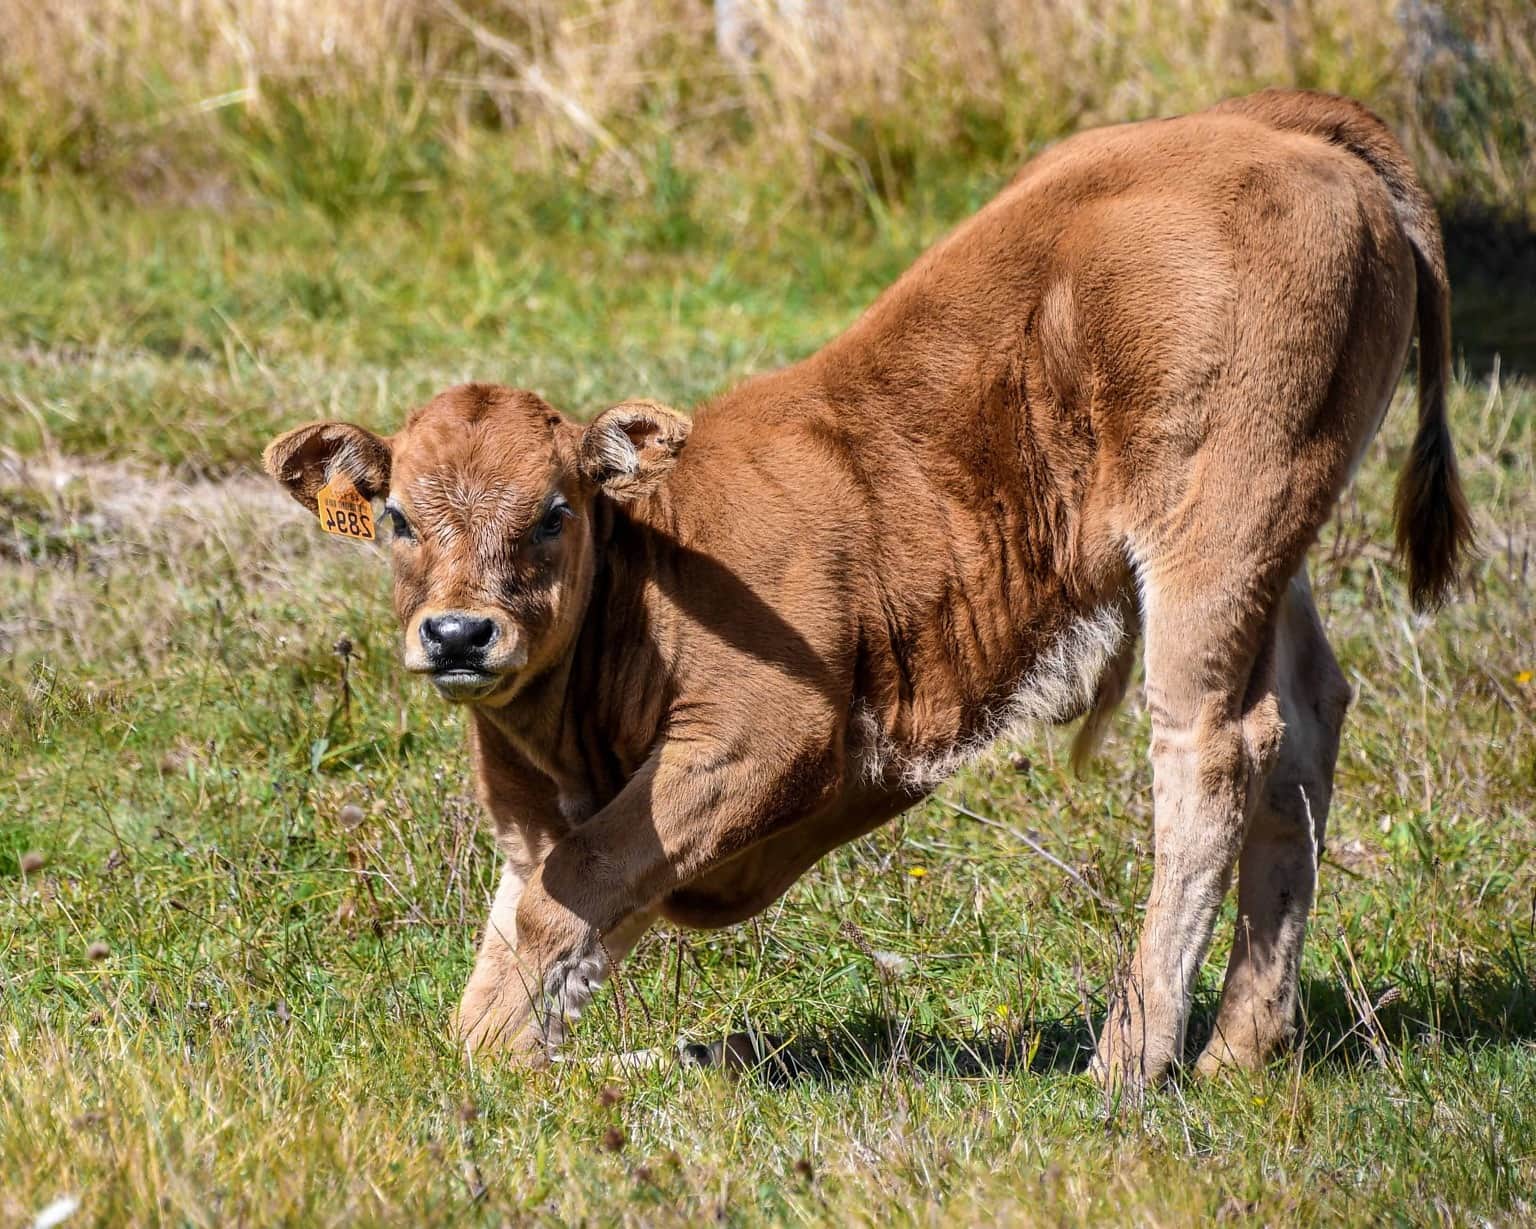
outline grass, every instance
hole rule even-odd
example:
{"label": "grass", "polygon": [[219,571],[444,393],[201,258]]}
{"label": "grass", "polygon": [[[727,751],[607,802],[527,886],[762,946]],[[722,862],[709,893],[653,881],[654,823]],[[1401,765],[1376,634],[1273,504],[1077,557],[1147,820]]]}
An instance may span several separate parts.
{"label": "grass", "polygon": [[687,0],[60,0],[0,9],[0,176],[19,179],[63,170],[90,175],[132,198],[224,202],[254,194],[344,217],[384,199],[405,207],[449,179],[476,180],[497,166],[537,180],[563,176],[626,198],[666,197],[686,175],[704,178],[704,195],[746,177],[819,205],[868,195],[901,201],[961,167],[981,164],[1005,174],[1023,151],[1082,127],[1168,113],[1275,83],[1347,92],[1373,104],[1399,128],[1436,191],[1520,214],[1536,209],[1536,13],[1525,0],[1317,0],[1280,4],[1231,0],[943,0],[921,5],[892,0],[731,0],[747,20],[741,36],[718,36],[710,5]]}
{"label": "grass", "polygon": [[[710,170],[701,136],[666,117],[603,112],[641,174],[562,145],[549,119],[508,128],[504,161],[474,111],[435,177],[412,145],[398,174],[338,161],[361,122],[303,153],[326,102],[310,90],[283,145],[225,109],[163,146],[166,174],[145,188],[131,92],[104,95],[97,130],[121,140],[92,164],[67,140],[0,175],[0,1086],[0,1221],[23,1224],[58,1195],[79,1197],[74,1223],[972,1223],[1525,1223],[1536,1219],[1536,617],[1536,385],[1469,370],[1454,387],[1451,420],[1485,550],[1464,596],[1430,621],[1412,617],[1386,550],[1390,489],[1410,434],[1407,388],[1313,559],[1324,616],[1356,693],[1304,974],[1307,1029],[1299,1050],[1258,1077],[1180,1084],[1141,1107],[1107,1103],[1082,1072],[1085,1042],[1151,879],[1146,717],[1133,702],[1085,780],[1065,770],[1065,732],[999,751],[943,788],[943,797],[1024,831],[1079,872],[1090,892],[1003,831],[932,803],[830,857],[757,922],[714,935],[653,931],[581,1025],[584,1057],[755,1027],[792,1038],[803,1069],[791,1077],[618,1072],[575,1063],[535,1076],[462,1061],[445,1035],[496,871],[468,789],[460,719],[399,671],[382,553],[327,538],[254,470],[259,448],[276,429],[327,414],[388,428],[428,392],[470,375],[530,385],[580,415],[637,393],[681,404],[813,349],[1007,174],[1002,144],[1045,139],[1050,122],[904,160],[932,113],[854,147],[810,176],[742,168],[752,137]],[[1204,60],[1170,58],[1160,99],[1186,99]],[[1200,990],[1198,1032],[1209,1025],[1231,906]],[[6,94],[9,139],[52,114]],[[1449,196],[1497,160],[1442,175]]]}

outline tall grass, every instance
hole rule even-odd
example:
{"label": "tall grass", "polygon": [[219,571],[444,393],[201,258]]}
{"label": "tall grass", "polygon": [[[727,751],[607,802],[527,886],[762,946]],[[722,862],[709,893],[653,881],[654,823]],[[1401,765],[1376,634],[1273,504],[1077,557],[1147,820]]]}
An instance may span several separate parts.
{"label": "tall grass", "polygon": [[1528,211],[1536,198],[1536,7],[1523,0],[934,0],[738,0],[725,38],[708,3],[694,0],[57,0],[0,7],[0,178],[82,171],[135,194],[223,202],[234,196],[297,196],[334,212],[489,173],[571,177],[618,194],[651,195],[671,168],[750,175],[800,195],[898,199],[926,174],[956,161],[1005,167],[1039,144],[1082,126],[1178,111],[1265,84],[1294,84],[1351,93],[1375,105],[1398,127],[1441,194]]}

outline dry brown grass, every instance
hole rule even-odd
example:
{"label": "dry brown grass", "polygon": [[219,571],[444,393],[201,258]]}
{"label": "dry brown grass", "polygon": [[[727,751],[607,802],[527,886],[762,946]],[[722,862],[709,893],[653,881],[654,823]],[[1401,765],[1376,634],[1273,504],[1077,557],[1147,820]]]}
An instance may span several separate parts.
{"label": "dry brown grass", "polygon": [[719,45],[711,7],[696,0],[64,0],[0,6],[0,151],[9,169],[107,165],[143,177],[146,168],[220,166],[239,177],[286,139],[309,139],[335,124],[366,124],[394,141],[429,143],[463,162],[483,136],[514,137],[495,150],[532,170],[586,168],[632,190],[646,187],[656,141],[693,167],[715,167],[725,153],[810,186],[839,168],[857,186],[898,191],[913,162],[940,149],[1003,160],[1078,127],[1187,109],[1264,84],[1295,84],[1346,92],[1369,100],[1398,125],[1438,187],[1525,208],[1536,185],[1524,106],[1536,98],[1536,8],[1521,0],[1155,0],[936,0],[737,0],[747,32]]}

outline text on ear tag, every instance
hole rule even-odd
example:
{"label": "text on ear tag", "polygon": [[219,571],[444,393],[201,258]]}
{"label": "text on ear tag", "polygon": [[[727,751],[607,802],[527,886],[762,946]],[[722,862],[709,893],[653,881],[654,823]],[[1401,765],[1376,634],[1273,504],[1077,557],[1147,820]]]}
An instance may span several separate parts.
{"label": "text on ear tag", "polygon": [[356,489],[349,477],[343,473],[339,473],[316,493],[317,511],[321,526],[327,533],[355,539],[374,540],[375,533],[370,503]]}

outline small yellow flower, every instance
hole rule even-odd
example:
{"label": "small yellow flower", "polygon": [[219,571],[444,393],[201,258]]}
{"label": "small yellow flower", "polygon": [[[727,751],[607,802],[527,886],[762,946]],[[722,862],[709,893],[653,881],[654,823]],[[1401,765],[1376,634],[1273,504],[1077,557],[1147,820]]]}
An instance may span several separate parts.
{"label": "small yellow flower", "polygon": [[910,877],[917,878],[923,878],[928,872],[924,867],[918,866],[912,866],[907,872]]}
{"label": "small yellow flower", "polygon": [[996,1008],[996,1014],[1001,1019],[1005,1019],[1010,1015],[1007,1003],[1001,1003]]}
{"label": "small yellow flower", "polygon": [[1524,670],[1517,673],[1514,677],[1514,681],[1521,686],[1531,683],[1536,674],[1531,670]]}

